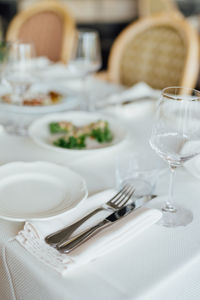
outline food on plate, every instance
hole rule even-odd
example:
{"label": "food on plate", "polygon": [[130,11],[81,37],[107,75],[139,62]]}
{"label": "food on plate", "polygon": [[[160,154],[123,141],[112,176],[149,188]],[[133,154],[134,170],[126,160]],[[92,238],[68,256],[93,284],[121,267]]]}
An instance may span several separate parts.
{"label": "food on plate", "polygon": [[61,122],[53,122],[49,124],[50,131],[52,134],[63,133],[67,133],[67,132],[69,133],[74,131],[75,126],[70,122],[67,122],[63,121]]}
{"label": "food on plate", "polygon": [[53,91],[49,91],[48,95],[50,96],[52,103],[56,103],[60,101],[62,99],[62,95],[60,93]]}
{"label": "food on plate", "polygon": [[98,143],[110,143],[113,139],[113,132],[112,134],[108,121],[99,120],[86,125],[80,126],[76,126],[71,122],[65,121],[55,122],[51,122],[49,125],[50,134],[55,135],[59,135],[53,142],[54,145],[59,147],[71,149],[82,149],[87,148],[88,141],[95,141]]}
{"label": "food on plate", "polygon": [[[27,106],[43,106],[55,104],[62,100],[63,97],[64,96],[59,93],[54,91],[50,91],[46,94],[39,94],[35,96],[28,96],[23,99],[22,104],[22,105]],[[11,104],[11,103],[15,103],[12,98],[12,95],[6,94],[8,95],[4,95],[0,98],[5,102]]]}

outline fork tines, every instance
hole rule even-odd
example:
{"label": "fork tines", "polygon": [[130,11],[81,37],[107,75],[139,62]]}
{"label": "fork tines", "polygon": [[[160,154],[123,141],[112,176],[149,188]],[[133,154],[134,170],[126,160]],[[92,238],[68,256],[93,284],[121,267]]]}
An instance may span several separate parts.
{"label": "fork tines", "polygon": [[128,184],[125,184],[121,190],[112,198],[111,198],[109,202],[113,203],[119,207],[125,205],[129,199],[133,196],[135,189],[132,185]]}

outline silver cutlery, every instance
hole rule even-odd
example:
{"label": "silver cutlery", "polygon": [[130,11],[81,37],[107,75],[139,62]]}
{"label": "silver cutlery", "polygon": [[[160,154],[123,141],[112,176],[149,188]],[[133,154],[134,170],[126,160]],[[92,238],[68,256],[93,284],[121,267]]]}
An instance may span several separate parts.
{"label": "silver cutlery", "polygon": [[154,95],[147,95],[145,96],[138,96],[128,97],[120,101],[115,101],[111,102],[107,101],[109,102],[101,101],[103,102],[102,104],[100,100],[98,104],[97,103],[97,107],[101,109],[111,106],[115,106],[120,105],[124,106],[128,104],[141,102],[150,100],[154,100],[158,98]]}
{"label": "silver cutlery", "polygon": [[[84,231],[70,239],[65,241],[61,244],[57,244],[57,250],[61,252],[68,253],[73,250],[80,245],[86,241],[87,241],[90,236],[90,229],[88,229]],[[122,207],[120,210],[116,211],[112,214],[106,218],[112,219],[111,215],[113,215],[115,212],[115,218],[125,216],[131,212],[133,210],[142,206],[149,201],[157,197],[157,195],[148,195],[144,197],[143,196],[143,201],[136,205],[136,201],[134,201],[131,203],[127,205]],[[92,227],[91,230],[93,231]],[[110,226],[112,224],[111,222]],[[106,227],[108,225],[107,223]],[[102,229],[104,228],[103,226]]]}
{"label": "silver cutlery", "polygon": [[[135,189],[132,188],[134,187],[130,187],[130,189],[128,189],[126,196],[127,197],[126,202],[127,203],[128,201],[128,199],[129,201],[134,194],[135,190]],[[56,247],[57,249],[61,249],[64,245],[66,245],[67,242],[68,244],[68,239],[65,238],[63,239],[58,243],[57,243]],[[121,210],[124,206],[123,204],[123,206],[121,205],[122,206],[117,209],[114,210],[117,211]],[[134,204],[135,206],[135,202],[133,202]],[[70,241],[71,243],[71,238]],[[73,238],[72,239],[73,241]]]}
{"label": "silver cutlery", "polygon": [[140,97],[136,98],[128,99],[125,100],[120,103],[121,105],[125,105],[130,104],[136,102],[141,102],[143,100],[153,100],[156,98],[149,96],[145,96],[147,97]]}
{"label": "silver cutlery", "polygon": [[97,213],[103,210],[110,210],[114,211],[119,209],[125,205],[132,196],[135,190],[132,186],[127,184],[113,197],[107,202],[100,207],[91,212],[85,216],[81,219],[71,225],[66,227],[51,234],[45,237],[45,242],[55,247],[59,243],[60,245],[69,238],[74,231],[81,226],[84,222]]}
{"label": "silver cutlery", "polygon": [[102,230],[113,224],[115,222],[129,214],[133,211],[135,210],[136,206],[134,202],[132,202],[132,203],[125,206],[106,217],[106,218],[94,226],[77,235],[70,240],[66,241],[61,245],[56,247],[60,252],[64,253],[68,253],[75,249],[79,246],[86,242],[89,238],[93,236]]}

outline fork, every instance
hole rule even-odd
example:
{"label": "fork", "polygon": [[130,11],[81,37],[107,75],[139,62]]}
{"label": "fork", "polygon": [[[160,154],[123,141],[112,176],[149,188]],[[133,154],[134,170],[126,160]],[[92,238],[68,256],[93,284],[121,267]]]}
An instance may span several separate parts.
{"label": "fork", "polygon": [[81,219],[71,225],[65,227],[45,237],[45,242],[55,247],[58,243],[68,239],[74,231],[78,228],[87,220],[94,215],[103,210],[110,210],[114,211],[119,209],[127,203],[130,198],[130,194],[128,193],[134,192],[134,188],[130,185],[126,184],[122,189],[107,202],[100,207],[99,207],[85,216]]}
{"label": "fork", "polygon": [[[57,250],[62,252],[67,253],[71,251],[84,242],[96,232],[96,234],[100,230],[108,226],[112,224],[112,219],[108,221],[107,216],[106,219],[84,231],[68,240],[64,239],[60,242],[57,244],[56,248]],[[124,217],[128,211],[131,211],[136,208],[135,202],[131,202],[131,210],[129,204],[129,208],[125,205],[123,205],[121,209],[119,209],[110,215],[111,216],[113,217],[113,214],[116,214],[116,219],[120,219],[123,215]],[[130,189],[126,196],[126,201],[127,203],[129,199],[131,199],[134,194],[135,190],[136,189],[132,189],[131,191]],[[122,214],[122,209],[124,210]]]}

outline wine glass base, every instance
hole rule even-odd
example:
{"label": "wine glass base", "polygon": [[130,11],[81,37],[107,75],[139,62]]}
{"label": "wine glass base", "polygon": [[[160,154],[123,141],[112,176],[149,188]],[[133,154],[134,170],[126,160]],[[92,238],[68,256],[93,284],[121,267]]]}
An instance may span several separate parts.
{"label": "wine glass base", "polygon": [[172,212],[167,212],[166,210],[162,210],[163,215],[162,218],[157,224],[168,227],[174,227],[185,226],[192,222],[193,218],[193,215],[191,211],[179,206],[176,206],[176,211]]}

